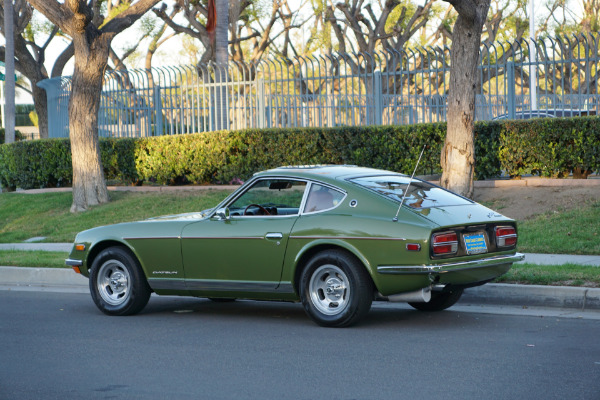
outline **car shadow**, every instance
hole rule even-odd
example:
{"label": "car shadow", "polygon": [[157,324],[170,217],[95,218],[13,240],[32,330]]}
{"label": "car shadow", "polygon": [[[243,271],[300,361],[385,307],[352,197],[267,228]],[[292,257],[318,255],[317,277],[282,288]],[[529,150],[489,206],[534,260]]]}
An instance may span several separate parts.
{"label": "car shadow", "polygon": [[[300,303],[250,300],[239,300],[228,302],[217,302],[202,298],[167,296],[153,296],[145,309],[141,312],[139,316],[169,318],[180,318],[185,315],[202,318],[207,321],[214,320],[233,320],[257,322],[273,322],[278,321],[307,326],[317,326],[307,315]],[[465,313],[456,312],[451,309],[439,312],[426,312],[418,311],[407,305],[398,303],[374,302],[371,309],[364,319],[353,327],[357,328],[394,327],[429,328],[433,325],[456,324],[458,319],[462,325],[473,319]]]}

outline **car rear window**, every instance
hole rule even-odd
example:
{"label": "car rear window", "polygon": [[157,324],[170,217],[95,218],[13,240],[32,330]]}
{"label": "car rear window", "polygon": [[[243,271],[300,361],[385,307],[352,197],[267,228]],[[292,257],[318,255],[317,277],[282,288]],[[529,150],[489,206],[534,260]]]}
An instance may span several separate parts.
{"label": "car rear window", "polygon": [[[473,203],[470,200],[466,199],[444,189],[436,186],[424,181],[413,179],[404,200],[404,204],[410,207],[419,209],[435,207],[468,205]],[[409,177],[390,175],[384,176],[374,176],[355,178],[350,179],[350,181],[397,201],[401,201],[408,186],[410,179]]]}

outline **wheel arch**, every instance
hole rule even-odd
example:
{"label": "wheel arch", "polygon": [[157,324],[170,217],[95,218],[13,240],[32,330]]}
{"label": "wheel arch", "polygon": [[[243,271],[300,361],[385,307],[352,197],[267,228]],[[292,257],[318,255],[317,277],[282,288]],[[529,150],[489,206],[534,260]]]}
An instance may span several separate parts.
{"label": "wheel arch", "polygon": [[376,288],[375,282],[373,278],[373,270],[370,264],[364,255],[354,247],[343,241],[335,242],[315,242],[307,245],[300,251],[295,261],[295,268],[293,278],[293,286],[296,293],[300,293],[299,283],[302,272],[312,257],[323,251],[330,250],[341,250],[353,257],[364,267],[370,277],[374,288]]}
{"label": "wheel arch", "polygon": [[146,272],[143,266],[140,258],[136,253],[127,243],[112,239],[104,240],[95,244],[90,250],[87,256],[86,262],[88,274],[96,257],[104,250],[111,247],[120,247],[124,249],[131,254],[140,265],[145,278],[147,279]]}

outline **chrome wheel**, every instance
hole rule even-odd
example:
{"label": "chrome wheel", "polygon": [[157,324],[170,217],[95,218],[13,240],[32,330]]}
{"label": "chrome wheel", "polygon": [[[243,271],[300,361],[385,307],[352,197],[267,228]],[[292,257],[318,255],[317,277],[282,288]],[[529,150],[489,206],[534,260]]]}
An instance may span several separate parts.
{"label": "chrome wheel", "polygon": [[97,287],[98,292],[104,301],[109,304],[115,306],[120,305],[127,301],[131,292],[131,278],[128,270],[122,262],[112,259],[114,260],[109,260],[102,264],[98,272]]}
{"label": "chrome wheel", "polygon": [[351,290],[348,278],[344,272],[338,267],[331,264],[320,266],[312,275],[309,284],[309,291],[312,302],[317,310],[326,315],[336,315],[343,312],[348,305],[351,297]]}
{"label": "chrome wheel", "polygon": [[362,264],[352,254],[340,249],[331,249],[322,251],[314,255],[303,268],[300,277],[299,290],[302,303],[307,313],[317,324],[328,327],[344,327],[352,325],[362,319],[370,309],[373,296],[374,287],[370,276]]}

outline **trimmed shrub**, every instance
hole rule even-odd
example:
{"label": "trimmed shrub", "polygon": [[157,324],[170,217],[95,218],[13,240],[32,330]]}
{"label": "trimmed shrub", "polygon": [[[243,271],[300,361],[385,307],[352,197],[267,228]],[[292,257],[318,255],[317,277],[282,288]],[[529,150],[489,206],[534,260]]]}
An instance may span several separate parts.
{"label": "trimmed shrub", "polygon": [[[106,179],[118,180],[126,184],[140,184],[145,181],[163,185],[225,183],[247,180],[255,172],[284,165],[325,164],[349,164],[412,173],[422,149],[426,149],[416,174],[436,174],[441,172],[440,156],[445,137],[446,123],[404,126],[337,127],[333,128],[301,128],[207,132],[195,134],[138,138],[100,139],[100,151]],[[600,118],[576,118],[479,122],[475,124],[475,179],[486,179],[500,176],[503,171],[513,177],[529,174],[553,177],[563,177],[572,172],[578,177],[585,177],[593,172],[600,172]],[[7,189],[65,186],[71,185],[72,177],[70,145],[68,138],[20,142],[0,146],[0,184]]]}
{"label": "trimmed shrub", "polygon": [[553,118],[512,121],[506,121],[501,132],[498,155],[501,167],[510,177],[515,178],[527,174],[558,178],[568,176],[572,171],[575,177],[586,177],[593,172],[600,172],[600,118],[595,117]]}

